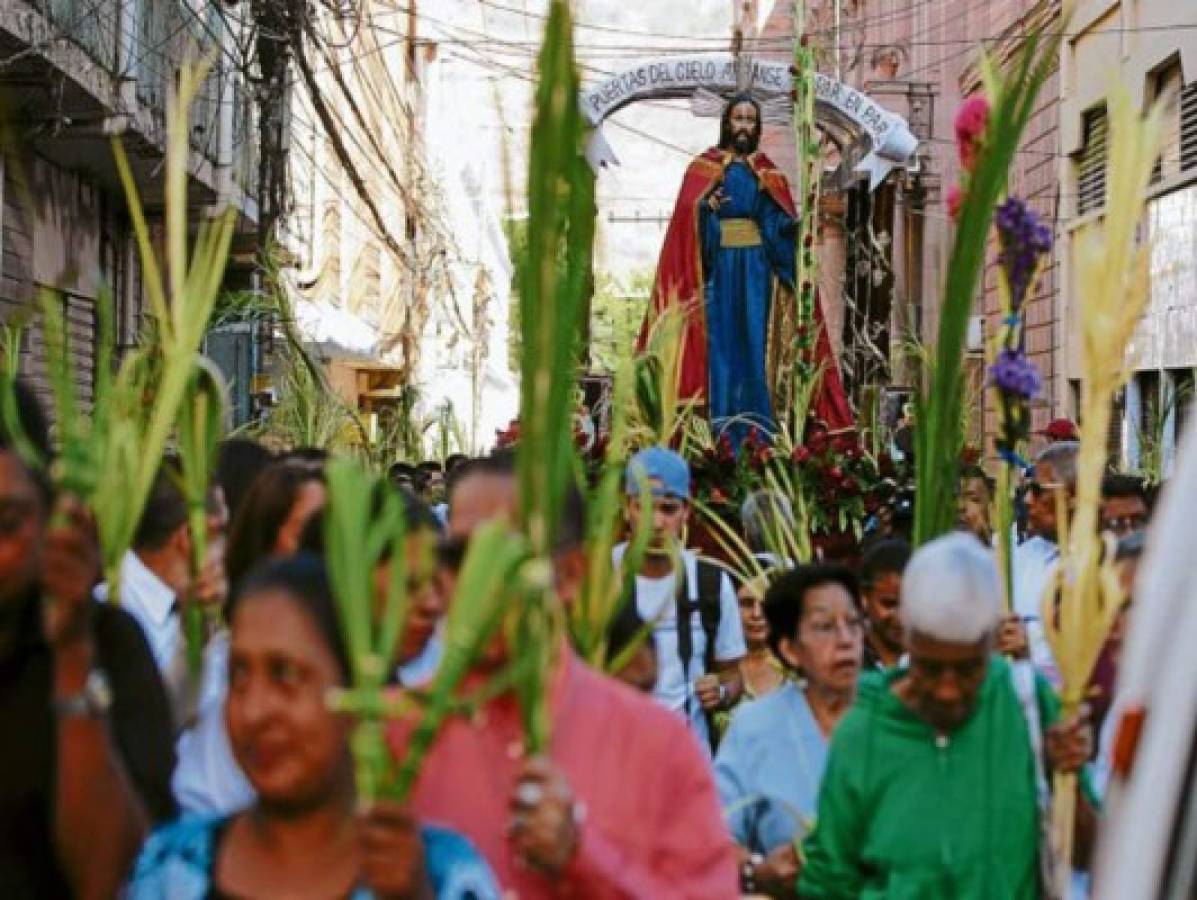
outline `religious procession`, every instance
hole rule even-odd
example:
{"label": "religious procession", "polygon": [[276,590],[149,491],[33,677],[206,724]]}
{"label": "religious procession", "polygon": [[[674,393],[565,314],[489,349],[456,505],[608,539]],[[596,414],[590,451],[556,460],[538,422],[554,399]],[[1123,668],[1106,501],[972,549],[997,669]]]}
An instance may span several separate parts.
{"label": "religious procession", "polygon": [[1197,437],[1189,433],[1197,364],[1197,9],[1171,0],[661,0],[635,8],[605,0],[352,0],[337,3],[15,0],[0,11],[0,754],[0,898],[499,900],[503,898],[1017,900],[1197,899],[1197,611],[1187,519],[1197,495]]}

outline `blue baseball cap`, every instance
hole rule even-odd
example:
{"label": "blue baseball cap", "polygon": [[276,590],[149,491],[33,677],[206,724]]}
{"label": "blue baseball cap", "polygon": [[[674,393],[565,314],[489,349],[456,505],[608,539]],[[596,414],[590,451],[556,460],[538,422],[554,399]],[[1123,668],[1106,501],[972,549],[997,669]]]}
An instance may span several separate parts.
{"label": "blue baseball cap", "polygon": [[690,469],[684,458],[675,452],[664,447],[655,446],[644,449],[632,457],[627,466],[625,480],[625,490],[628,495],[633,496],[639,494],[639,479],[643,478],[651,482],[659,482],[650,486],[654,496],[671,496],[688,501],[690,497]]}

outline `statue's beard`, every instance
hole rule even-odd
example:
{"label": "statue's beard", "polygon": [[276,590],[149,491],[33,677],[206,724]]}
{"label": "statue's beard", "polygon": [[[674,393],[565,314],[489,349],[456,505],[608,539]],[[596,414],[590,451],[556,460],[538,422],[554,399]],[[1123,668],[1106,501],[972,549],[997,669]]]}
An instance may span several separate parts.
{"label": "statue's beard", "polygon": [[747,154],[755,151],[759,143],[759,137],[756,132],[750,132],[741,130],[735,133],[733,144],[735,150],[741,154]]}

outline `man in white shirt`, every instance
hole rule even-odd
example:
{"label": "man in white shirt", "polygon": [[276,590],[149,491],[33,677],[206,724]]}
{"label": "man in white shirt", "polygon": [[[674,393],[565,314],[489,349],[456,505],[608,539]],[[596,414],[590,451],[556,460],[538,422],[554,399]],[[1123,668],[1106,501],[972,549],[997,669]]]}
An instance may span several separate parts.
{"label": "man in white shirt", "polygon": [[1056,687],[1060,687],[1060,676],[1042,625],[1042,599],[1050,571],[1059,559],[1057,540],[1057,496],[1062,494],[1069,514],[1075,504],[1076,463],[1079,446],[1076,442],[1059,441],[1049,445],[1037,458],[1031,479],[1027,484],[1028,523],[1031,536],[1016,548],[1013,557],[1013,595],[1014,613],[1025,623],[1031,660],[1039,671]]}
{"label": "man in white shirt", "polygon": [[193,712],[195,690],[189,683],[180,599],[186,597],[192,586],[192,542],[187,520],[187,505],[178,485],[179,470],[173,460],[166,460],[159,469],[134,536],[133,545],[122,560],[118,602],[141,626],[170,697],[177,727],[184,727]]}
{"label": "man in white shirt", "polygon": [[[712,747],[708,714],[734,705],[743,690],[738,662],[747,654],[734,587],[726,572],[698,558],[697,552],[682,549],[682,538],[690,513],[690,471],[684,459],[666,448],[651,447],[634,456],[627,467],[625,515],[631,532],[636,532],[640,514],[639,486],[643,478],[653,493],[653,534],[650,547],[636,577],[635,610],[641,621],[652,622],[659,671],[653,694],[661,703],[687,717],[692,730],[706,749]],[[614,547],[614,563],[620,566],[627,545]],[[675,547],[685,583],[680,590],[675,565]],[[679,628],[679,610],[689,622]]]}

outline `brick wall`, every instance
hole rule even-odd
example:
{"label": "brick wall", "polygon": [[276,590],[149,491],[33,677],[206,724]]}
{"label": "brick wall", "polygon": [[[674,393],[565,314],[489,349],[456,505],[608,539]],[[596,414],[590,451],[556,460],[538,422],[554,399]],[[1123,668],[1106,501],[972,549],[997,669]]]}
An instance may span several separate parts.
{"label": "brick wall", "polygon": [[[25,325],[20,371],[52,413],[47,371],[40,293],[43,288],[56,288],[68,330],[77,394],[85,410],[90,405],[95,378],[96,303],[115,303],[114,322],[118,347],[134,342],[142,310],[137,262],[120,208],[82,177],[34,156],[5,166],[0,266],[0,321]],[[20,178],[28,178],[29,188],[21,187]]]}
{"label": "brick wall", "polygon": [[[1010,170],[1009,193],[1025,200],[1052,230],[1056,245],[1060,244],[1060,192],[1058,174],[1058,158],[1061,151],[1059,126],[1060,104],[1059,72],[1054,72],[1045,83]],[[1025,304],[1025,331],[1027,355],[1043,375],[1043,388],[1040,398],[1032,404],[1032,431],[1041,430],[1051,419],[1066,412],[1053,408],[1053,398],[1060,396],[1058,380],[1063,378],[1061,351],[1061,322],[1058,317],[1059,273],[1059,254],[1054,248],[1052,254],[1045,260],[1040,278]],[[983,303],[987,337],[996,333],[1000,317],[995,241],[991,241],[983,283]],[[987,392],[983,420],[986,437],[991,440],[999,422],[992,398]],[[1033,439],[1030,450],[1037,450],[1042,441]]]}

